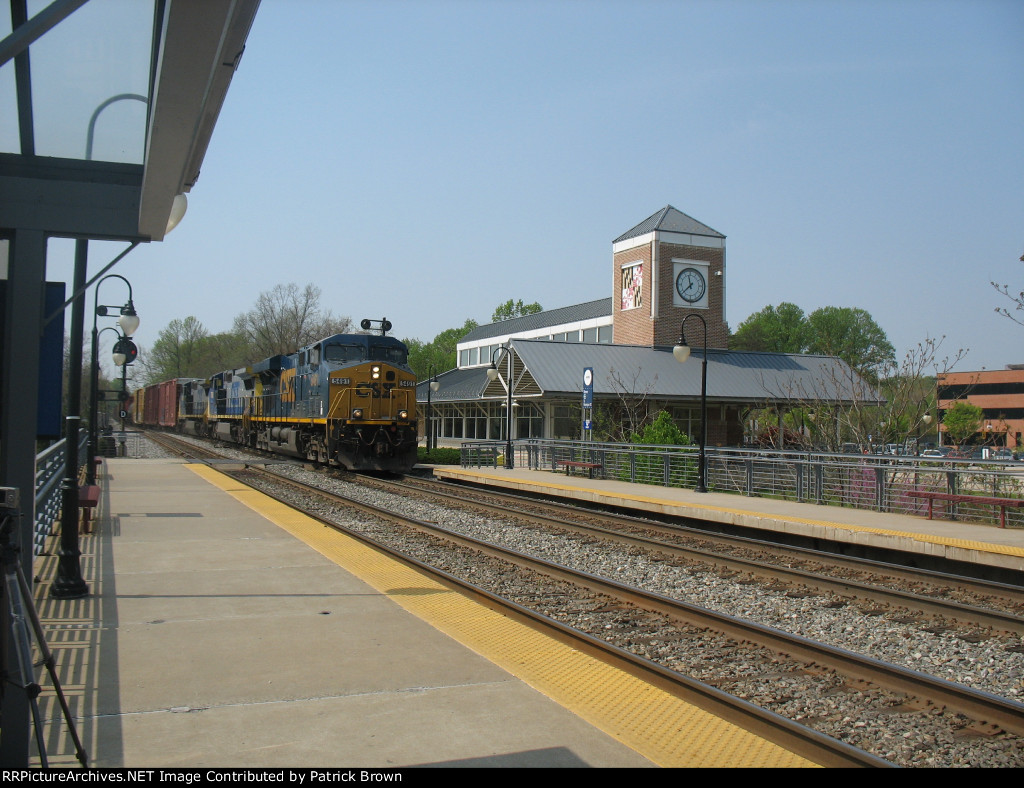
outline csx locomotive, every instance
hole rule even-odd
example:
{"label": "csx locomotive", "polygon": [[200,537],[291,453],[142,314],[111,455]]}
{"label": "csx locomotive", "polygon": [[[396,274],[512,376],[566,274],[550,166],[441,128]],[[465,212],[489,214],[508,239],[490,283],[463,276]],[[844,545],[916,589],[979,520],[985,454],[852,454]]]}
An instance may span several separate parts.
{"label": "csx locomotive", "polygon": [[175,429],[183,433],[211,437],[253,448],[339,466],[356,471],[406,472],[416,463],[417,430],[414,374],[408,365],[408,349],[403,343],[385,333],[392,325],[387,321],[363,321],[364,330],[378,322],[381,334],[340,334],[328,337],[290,354],[270,357],[245,368],[221,372],[206,380],[177,379],[154,385],[136,392],[134,407],[136,423]]}

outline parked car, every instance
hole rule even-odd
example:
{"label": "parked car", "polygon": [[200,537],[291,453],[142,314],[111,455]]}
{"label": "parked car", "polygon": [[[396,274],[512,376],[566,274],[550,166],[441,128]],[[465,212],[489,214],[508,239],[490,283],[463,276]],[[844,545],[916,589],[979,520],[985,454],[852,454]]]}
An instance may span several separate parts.
{"label": "parked car", "polygon": [[927,449],[921,453],[920,457],[937,458],[942,458],[946,455],[943,452],[937,449]]}
{"label": "parked car", "polygon": [[1007,448],[994,449],[990,454],[990,459],[1004,461],[1015,461],[1017,458],[1011,450]]}

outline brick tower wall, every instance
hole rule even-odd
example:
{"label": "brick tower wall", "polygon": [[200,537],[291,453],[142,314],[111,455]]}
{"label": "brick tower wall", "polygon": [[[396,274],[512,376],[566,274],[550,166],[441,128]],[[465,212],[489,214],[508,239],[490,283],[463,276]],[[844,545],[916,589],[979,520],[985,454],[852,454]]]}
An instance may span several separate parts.
{"label": "brick tower wall", "polygon": [[[613,302],[614,340],[616,344],[654,345],[671,346],[677,344],[683,319],[689,314],[696,313],[702,316],[707,323],[709,348],[728,349],[729,330],[724,315],[725,249],[688,246],[662,242],[658,251],[660,282],[653,283],[651,244],[646,244],[615,253],[613,257]],[[675,306],[673,302],[674,286],[673,259],[708,262],[708,309],[701,309]],[[643,281],[641,291],[641,306],[625,310],[621,309],[622,289],[622,267],[637,262],[643,263]],[[703,332],[697,320],[690,320],[687,325],[688,341],[695,348],[703,344]],[[659,311],[657,318],[651,316],[652,287],[658,287]]]}

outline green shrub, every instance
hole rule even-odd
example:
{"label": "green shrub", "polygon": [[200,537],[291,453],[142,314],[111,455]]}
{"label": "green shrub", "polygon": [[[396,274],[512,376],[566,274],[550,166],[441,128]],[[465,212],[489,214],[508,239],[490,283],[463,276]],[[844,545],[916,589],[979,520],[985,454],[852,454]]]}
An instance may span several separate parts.
{"label": "green shrub", "polygon": [[434,448],[432,451],[428,452],[425,447],[418,447],[418,463],[441,465],[459,465],[461,461],[460,454],[460,449],[454,448]]}

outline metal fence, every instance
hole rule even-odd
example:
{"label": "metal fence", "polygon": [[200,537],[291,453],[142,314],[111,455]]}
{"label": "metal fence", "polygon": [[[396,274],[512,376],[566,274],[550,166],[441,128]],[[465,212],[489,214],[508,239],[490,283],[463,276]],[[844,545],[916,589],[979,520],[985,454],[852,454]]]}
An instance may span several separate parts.
{"label": "metal fence", "polygon": [[[710,491],[923,516],[928,516],[928,502],[917,493],[938,493],[957,496],[966,500],[935,503],[935,516],[962,521],[999,524],[1000,507],[980,502],[983,498],[1024,500],[1024,463],[986,460],[952,460],[906,456],[836,454],[719,448],[706,451],[706,487]],[[543,470],[562,470],[566,461],[598,463],[603,478],[635,483],[677,487],[696,487],[698,471],[698,449],[694,446],[641,446],[581,442],[532,440],[513,443],[515,467]],[[504,465],[505,442],[468,442],[461,445],[461,460],[463,467],[499,467]],[[1024,527],[1024,507],[1005,508],[1006,527]]]}
{"label": "metal fence", "polygon": [[[40,555],[45,551],[47,539],[58,532],[63,501],[62,486],[65,469],[65,440],[61,439],[36,455],[35,494],[35,519],[33,531],[33,550],[35,555]],[[111,431],[102,433],[99,437],[99,453],[104,456],[138,457],[144,439],[140,432],[134,431]],[[80,439],[78,468],[83,468],[86,461],[88,435],[83,432]]]}
{"label": "metal fence", "polygon": [[[45,552],[47,539],[58,531],[63,500],[62,485],[65,469],[65,457],[66,439],[61,439],[36,456],[35,489],[35,521],[33,527],[33,553],[38,556]],[[87,435],[82,434],[79,446],[79,467],[84,462],[87,448]]]}

